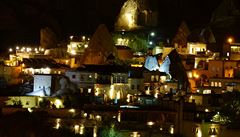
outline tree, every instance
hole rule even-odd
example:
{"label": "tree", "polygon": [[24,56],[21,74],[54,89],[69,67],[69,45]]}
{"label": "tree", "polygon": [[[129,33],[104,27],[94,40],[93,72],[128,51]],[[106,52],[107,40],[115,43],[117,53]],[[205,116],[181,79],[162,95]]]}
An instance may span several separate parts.
{"label": "tree", "polygon": [[220,117],[221,117],[226,121],[222,122],[228,126],[228,127],[233,128],[240,128],[240,92],[238,91],[234,91],[231,93],[226,93],[226,98],[224,106],[222,106],[219,113]]}
{"label": "tree", "polygon": [[135,52],[141,52],[146,53],[147,49],[147,40],[140,36],[136,35],[135,36],[134,34],[133,39],[132,38],[129,42],[129,47]]}
{"label": "tree", "polygon": [[121,137],[121,135],[119,131],[118,130],[118,121],[117,123],[116,119],[113,119],[109,117],[105,119],[104,119],[102,123],[102,129],[101,127],[102,131],[101,129],[100,136],[103,137]]}

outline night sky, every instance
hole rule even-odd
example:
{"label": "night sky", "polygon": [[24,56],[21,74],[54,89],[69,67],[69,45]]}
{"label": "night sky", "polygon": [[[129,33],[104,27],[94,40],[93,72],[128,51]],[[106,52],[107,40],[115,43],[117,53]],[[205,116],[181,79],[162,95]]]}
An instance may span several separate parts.
{"label": "night sky", "polygon": [[[18,43],[33,43],[31,42],[39,43],[39,37],[40,29],[46,27],[51,27],[57,34],[60,41],[70,35],[92,34],[98,25],[103,23],[106,24],[110,31],[114,31],[114,23],[121,8],[125,0],[0,0],[0,44],[1,48],[10,46],[17,42]],[[190,28],[192,29],[200,27],[209,22],[212,12],[219,4],[222,0],[200,0],[196,1],[192,0],[151,0],[150,7],[154,10],[159,10],[159,27],[169,28],[178,26],[181,21],[185,20]]]}

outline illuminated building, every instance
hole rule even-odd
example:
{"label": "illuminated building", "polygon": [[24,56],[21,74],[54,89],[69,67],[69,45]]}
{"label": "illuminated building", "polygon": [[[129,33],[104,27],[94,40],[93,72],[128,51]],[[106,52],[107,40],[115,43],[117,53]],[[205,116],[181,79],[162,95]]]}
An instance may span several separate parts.
{"label": "illuminated building", "polygon": [[71,40],[69,44],[67,46],[67,52],[71,55],[73,56],[78,55],[82,55],[84,52],[86,48],[88,48],[89,41],[90,39],[85,36],[80,37],[80,38],[76,36],[73,36],[69,39]]}
{"label": "illuminated building", "polygon": [[129,91],[128,82],[128,75],[127,71],[123,66],[111,65],[85,65],[83,66],[78,68],[77,70],[73,71],[67,71],[65,75],[74,83],[77,85],[80,90],[81,93],[98,96],[103,98],[104,100],[121,99],[127,97],[128,89]]}

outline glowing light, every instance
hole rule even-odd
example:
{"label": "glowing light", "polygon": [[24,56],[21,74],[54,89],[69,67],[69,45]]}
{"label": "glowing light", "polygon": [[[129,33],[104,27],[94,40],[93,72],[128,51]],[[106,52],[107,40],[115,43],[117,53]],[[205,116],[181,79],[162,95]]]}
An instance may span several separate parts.
{"label": "glowing light", "polygon": [[194,76],[197,80],[199,77],[199,75],[198,74],[194,74]]}
{"label": "glowing light", "polygon": [[127,0],[129,1],[126,1],[121,9],[119,17],[117,21],[117,26],[121,27],[121,29],[128,29],[126,30],[132,29],[136,27],[137,27],[137,26],[136,22],[138,13],[137,14],[139,6],[137,1]]}
{"label": "glowing light", "polygon": [[82,40],[85,41],[86,37],[84,36],[82,36]]}
{"label": "glowing light", "polygon": [[120,99],[121,97],[120,92],[121,91],[117,92],[117,99]]}
{"label": "glowing light", "polygon": [[99,115],[98,115],[95,117],[97,121],[100,121],[101,120],[101,116]]}
{"label": "glowing light", "polygon": [[19,50],[19,48],[20,47],[16,46],[16,50]]}
{"label": "glowing light", "polygon": [[153,42],[151,41],[148,43],[151,45],[153,45]]}
{"label": "glowing light", "polygon": [[54,127],[55,129],[59,129],[61,125],[60,122],[61,124],[61,119],[58,118],[55,120],[56,124]]}
{"label": "glowing light", "polygon": [[154,34],[156,33],[152,32],[149,34],[153,37],[156,35]]}
{"label": "glowing light", "polygon": [[234,38],[230,37],[226,40],[230,43],[234,42],[233,41],[233,39]]}
{"label": "glowing light", "polygon": [[9,48],[9,52],[12,52],[14,50],[11,48]]}
{"label": "glowing light", "polygon": [[155,123],[151,121],[150,121],[148,122],[147,123],[148,126],[153,126]]}
{"label": "glowing light", "polygon": [[87,117],[87,113],[85,113],[82,115],[86,118]]}
{"label": "glowing light", "polygon": [[121,112],[119,110],[118,115],[117,119],[119,123],[120,121],[121,123]]}
{"label": "glowing light", "polygon": [[60,99],[56,99],[54,102],[54,103],[57,109],[58,108],[62,108],[63,104],[61,100]]}
{"label": "glowing light", "polygon": [[75,50],[71,50],[71,52],[70,52],[72,55],[76,55],[76,51]]}
{"label": "glowing light", "polygon": [[131,67],[142,67],[144,65],[140,64],[131,64]]}
{"label": "glowing light", "polygon": [[197,131],[196,135],[197,133],[197,137],[202,137],[202,132],[199,126],[196,130],[197,130],[196,133]]}
{"label": "glowing light", "polygon": [[114,99],[114,85],[112,85],[110,86],[109,95],[110,99]]}
{"label": "glowing light", "polygon": [[88,45],[86,44],[85,43],[84,48],[88,48]]}
{"label": "glowing light", "polygon": [[209,112],[209,109],[205,109],[205,112]]}
{"label": "glowing light", "polygon": [[80,132],[80,126],[78,125],[74,125],[74,129],[76,135],[77,134]]}
{"label": "glowing light", "polygon": [[166,81],[166,76],[160,76],[160,80],[162,84],[163,83]]}
{"label": "glowing light", "polygon": [[80,134],[83,135],[84,133],[84,126],[85,125],[81,124],[80,129]]}
{"label": "glowing light", "polygon": [[43,100],[40,96],[38,99],[39,102],[43,101]]}
{"label": "glowing light", "polygon": [[170,127],[170,134],[174,134],[174,126],[172,124]]}
{"label": "glowing light", "polygon": [[135,137],[139,137],[140,136],[138,132],[132,132],[132,135],[130,136]]}
{"label": "glowing light", "polygon": [[69,109],[70,114],[71,113],[75,113],[75,109]]}
{"label": "glowing light", "polygon": [[93,129],[93,137],[97,137],[97,126],[95,125]]}
{"label": "glowing light", "polygon": [[34,111],[30,108],[26,109],[31,113]]}
{"label": "glowing light", "polygon": [[130,13],[126,13],[125,15],[128,22],[129,29],[130,28],[132,28],[134,24],[134,22],[133,15]]}
{"label": "glowing light", "polygon": [[73,36],[70,36],[70,40],[74,39],[73,38]]}
{"label": "glowing light", "polygon": [[127,96],[127,100],[125,101],[130,102],[130,99],[131,95],[129,93]]}

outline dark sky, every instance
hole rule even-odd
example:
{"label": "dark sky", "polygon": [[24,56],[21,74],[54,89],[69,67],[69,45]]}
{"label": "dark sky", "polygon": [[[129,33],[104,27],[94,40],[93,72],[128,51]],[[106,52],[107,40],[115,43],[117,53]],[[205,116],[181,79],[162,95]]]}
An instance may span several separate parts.
{"label": "dark sky", "polygon": [[[73,34],[78,35],[87,33],[92,34],[98,25],[102,23],[106,24],[110,31],[113,31],[114,23],[121,8],[125,0],[0,0],[0,47],[6,47],[18,42],[39,42],[39,37],[40,29],[47,26],[53,29],[58,35],[59,39],[63,39],[67,36]],[[221,0],[149,0],[151,8],[159,10],[159,25],[166,27],[176,27],[184,19],[192,30],[205,24],[209,21],[212,12],[219,4]]]}

